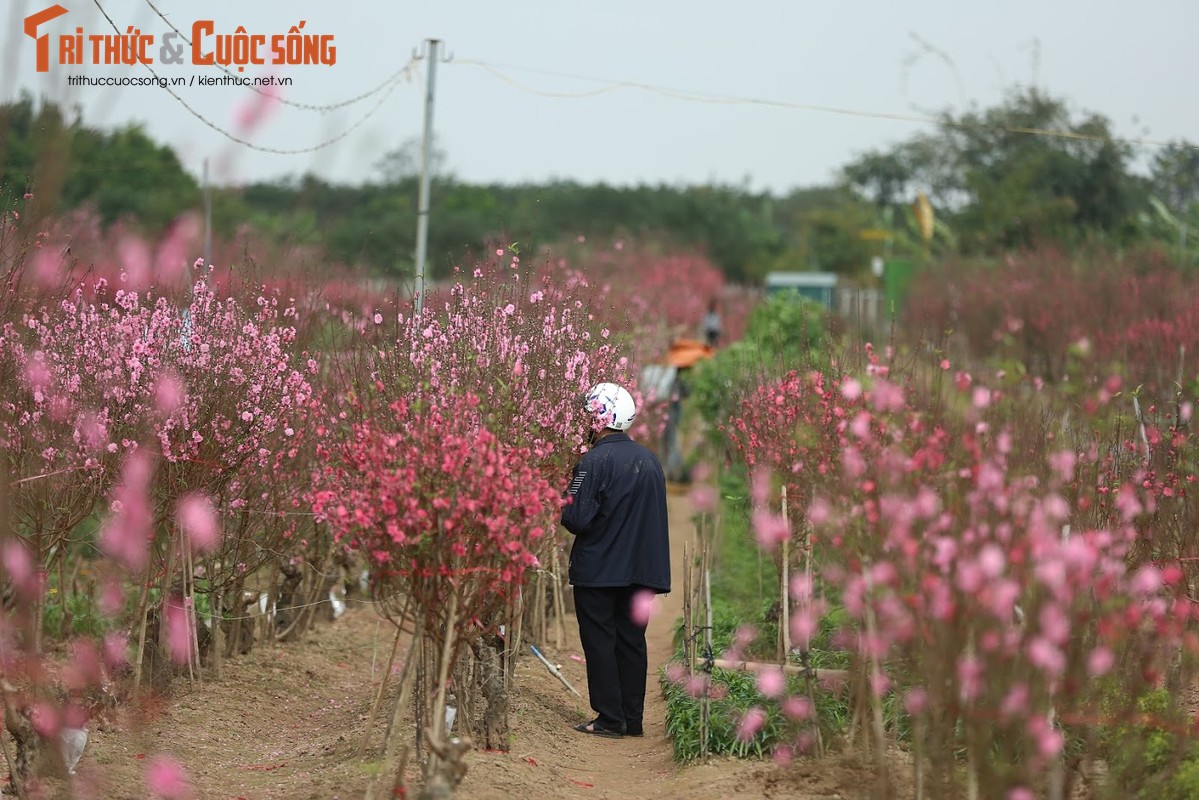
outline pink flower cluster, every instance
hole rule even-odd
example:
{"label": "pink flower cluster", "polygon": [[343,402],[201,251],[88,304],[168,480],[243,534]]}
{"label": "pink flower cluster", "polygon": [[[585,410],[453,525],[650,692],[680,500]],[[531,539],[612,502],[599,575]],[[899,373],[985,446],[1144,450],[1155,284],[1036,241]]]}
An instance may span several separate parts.
{"label": "pink flower cluster", "polygon": [[[1111,439],[1112,387],[1102,383],[1084,404],[1092,416],[1070,413],[1069,427],[1056,422],[1065,411],[1031,388],[1016,393],[989,387],[961,373],[948,398],[928,398],[900,384],[872,350],[864,369],[852,376],[790,375],[752,391],[726,429],[747,465],[755,469],[753,526],[763,547],[770,548],[793,532],[779,525],[777,493],[764,469],[788,487],[788,501],[805,508],[821,570],[817,581],[793,580],[792,641],[806,643],[816,630],[824,598],[835,598],[852,620],[837,641],[858,657],[860,690],[879,697],[895,691],[906,697],[909,714],[925,718],[926,745],[955,740],[962,729],[977,730],[988,748],[997,736],[1022,753],[1001,779],[1033,783],[1064,746],[1063,719],[1075,724],[1111,713],[1113,700],[1100,687],[1121,686],[1118,702],[1134,703],[1138,692],[1161,683],[1169,653],[1199,644],[1193,632],[1199,613],[1186,594],[1185,562],[1169,520],[1192,514],[1187,503],[1195,441],[1184,428],[1157,429],[1150,419],[1134,439]],[[775,682],[762,675],[763,695],[776,693]]]}

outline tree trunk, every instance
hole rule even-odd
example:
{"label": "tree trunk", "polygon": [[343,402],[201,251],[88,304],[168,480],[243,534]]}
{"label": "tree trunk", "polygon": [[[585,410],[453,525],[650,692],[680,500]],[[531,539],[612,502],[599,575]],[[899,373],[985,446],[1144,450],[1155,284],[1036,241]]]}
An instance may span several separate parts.
{"label": "tree trunk", "polygon": [[487,702],[482,721],[482,732],[485,748],[505,752],[509,750],[509,729],[508,722],[509,696],[505,684],[501,654],[503,646],[503,640],[493,635],[472,643],[472,649],[478,662],[483,695]]}

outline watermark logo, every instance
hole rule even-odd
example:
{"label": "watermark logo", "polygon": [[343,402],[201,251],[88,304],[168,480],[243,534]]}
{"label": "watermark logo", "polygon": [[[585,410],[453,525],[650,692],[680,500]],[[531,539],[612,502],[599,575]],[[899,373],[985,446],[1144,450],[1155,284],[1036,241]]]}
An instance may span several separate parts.
{"label": "watermark logo", "polygon": [[130,25],[125,32],[87,34],[82,27],[52,39],[49,33],[38,34],[41,26],[69,13],[67,8],[57,4],[24,18],[24,32],[36,41],[36,70],[40,73],[48,72],[52,64],[74,66],[155,64],[235,67],[242,73],[248,65],[332,65],[336,63],[337,51],[333,35],[305,32],[306,21],[302,20],[285,33],[273,34],[249,33],[244,26],[238,26],[233,33],[218,32],[214,19],[199,19],[191,25],[190,47],[179,41],[184,36],[175,30],[165,34],[159,42],[155,36]]}
{"label": "watermark logo", "polygon": [[24,31],[27,36],[35,39],[36,45],[36,66],[37,72],[47,72],[49,68],[49,35],[37,36],[39,26],[56,18],[69,13],[67,9],[57,4],[48,8],[29,16],[24,19]]}

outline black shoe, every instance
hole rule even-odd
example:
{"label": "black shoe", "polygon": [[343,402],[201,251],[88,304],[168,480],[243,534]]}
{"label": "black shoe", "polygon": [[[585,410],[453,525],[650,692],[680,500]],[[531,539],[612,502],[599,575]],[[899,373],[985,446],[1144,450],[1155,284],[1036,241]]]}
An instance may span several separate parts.
{"label": "black shoe", "polygon": [[575,726],[574,730],[584,733],[601,737],[618,739],[622,738],[622,734],[618,731],[609,730],[600,726],[597,720],[589,723],[581,723]]}
{"label": "black shoe", "polygon": [[625,736],[639,737],[644,736],[643,726],[640,724],[626,725]]}

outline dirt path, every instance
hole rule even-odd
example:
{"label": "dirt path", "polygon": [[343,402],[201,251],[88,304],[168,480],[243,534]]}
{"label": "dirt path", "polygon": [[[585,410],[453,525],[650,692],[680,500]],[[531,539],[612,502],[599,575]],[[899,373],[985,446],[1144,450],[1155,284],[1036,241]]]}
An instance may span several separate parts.
{"label": "dirt path", "polygon": [[[108,727],[93,726],[74,797],[130,800],[147,797],[143,776],[148,763],[168,753],[186,768],[195,798],[331,800],[362,798],[376,768],[371,762],[383,737],[384,719],[375,724],[366,762],[354,759],[390,645],[387,629],[370,606],[360,603],[332,624],[321,624],[301,642],[261,647],[228,665],[224,679],[193,690],[179,683],[173,695],[139,721],[123,710]],[[469,770],[458,796],[485,800],[583,798],[614,800],[664,800],[684,796],[712,798],[828,798],[857,796],[836,791],[847,783],[828,777],[838,767],[827,762],[783,771],[769,764],[726,760],[680,769],[672,761],[671,744],[664,731],[665,707],[657,688],[657,670],[672,654],[671,629],[681,613],[681,591],[663,597],[647,632],[651,670],[643,738],[604,739],[573,732],[573,725],[592,716],[587,702],[574,696],[528,653],[519,658],[512,709],[512,747],[509,753],[475,751],[467,756]],[[690,510],[684,497],[672,494],[670,502],[674,587],[681,590],[682,545],[693,536]],[[544,647],[547,656],[586,697],[584,666],[569,656],[580,654],[573,619],[563,647]],[[72,797],[63,784],[50,781],[42,798]],[[849,772],[850,785],[862,775]]]}
{"label": "dirt path", "polygon": [[555,680],[545,681],[545,667],[533,658],[520,660],[517,678],[522,687],[513,718],[513,748],[509,754],[477,753],[470,759],[471,771],[463,785],[462,797],[477,798],[631,798],[652,798],[672,793],[678,771],[673,761],[671,743],[664,731],[665,706],[657,686],[657,671],[672,656],[672,627],[682,613],[682,545],[692,539],[691,511],[684,497],[671,494],[668,509],[671,530],[672,594],[659,597],[646,634],[651,675],[646,698],[645,737],[612,740],[576,733],[571,727],[594,716],[587,702],[585,666],[569,657],[581,653],[573,620],[567,625],[568,645],[563,648],[548,648],[548,654],[585,698],[579,700]]}

